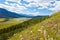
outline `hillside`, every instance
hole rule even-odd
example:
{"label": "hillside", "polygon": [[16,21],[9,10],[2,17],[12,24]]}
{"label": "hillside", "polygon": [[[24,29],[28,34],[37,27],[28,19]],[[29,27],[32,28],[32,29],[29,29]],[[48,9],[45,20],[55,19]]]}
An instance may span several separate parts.
{"label": "hillside", "polygon": [[13,35],[13,36],[8,39],[9,40],[60,40],[60,12],[58,12],[54,14],[50,16],[51,17],[47,19],[42,22],[38,22],[37,24],[33,25],[26,29]]}
{"label": "hillside", "polygon": [[[24,17],[22,20],[20,18],[19,20],[18,23],[16,22],[16,19],[15,19],[15,22],[14,19],[9,22],[12,22],[14,25],[10,24],[7,20],[8,23],[5,22],[5,24],[9,24],[10,26],[6,26],[3,24],[5,27],[3,28],[3,25],[2,28],[0,29],[0,40],[7,40],[9,38],[12,37],[14,34],[18,33],[28,28],[30,28],[31,26],[36,25],[38,23],[42,22],[44,20],[48,18],[48,16],[45,16],[41,18],[33,18],[31,19],[31,18],[26,18],[26,21]],[[20,22],[20,21],[23,21],[23,22]],[[17,23],[16,25],[15,23]],[[24,20],[23,20],[24,19]],[[24,20],[25,20],[25,21]],[[20,22],[20,23],[19,22]],[[5,28],[6,27],[6,28]]]}

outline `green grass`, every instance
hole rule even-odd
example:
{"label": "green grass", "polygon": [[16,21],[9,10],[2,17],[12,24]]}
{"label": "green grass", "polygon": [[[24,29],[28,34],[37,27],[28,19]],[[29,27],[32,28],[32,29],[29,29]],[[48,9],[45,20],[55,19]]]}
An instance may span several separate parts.
{"label": "green grass", "polygon": [[[5,31],[5,29],[10,28],[12,26],[20,24],[24,22],[25,21],[27,21],[31,19],[32,18],[0,18],[0,40],[5,40],[9,37],[16,31],[18,30],[18,29],[14,31],[11,31],[7,33],[3,33],[5,32],[9,30],[11,29],[9,29]],[[1,33],[2,31],[2,35]]]}
{"label": "green grass", "polygon": [[[4,22],[0,22],[0,25],[2,25],[4,26],[1,26],[0,31],[0,40],[60,40],[60,12],[58,12],[52,15],[48,18],[46,17],[47,18],[42,17],[44,18],[34,18],[29,20],[22,18],[24,19],[20,19],[16,20],[14,19],[9,19],[9,21]],[[0,21],[4,21],[6,19],[1,19]],[[4,23],[5,23],[6,24],[4,24]],[[9,25],[8,26],[8,24],[9,24]],[[5,27],[5,25],[6,25],[6,26]],[[5,29],[4,30],[4,28],[5,28]],[[2,30],[1,31],[1,29],[2,29]],[[2,33],[1,34],[1,32],[2,32]]]}
{"label": "green grass", "polygon": [[[51,15],[53,16],[49,16],[51,17],[47,19],[42,22],[36,24],[31,26],[28,28],[23,30],[23,31],[16,33],[11,37],[7,40],[60,40],[60,12],[56,12],[58,13]],[[36,22],[36,21],[35,20],[35,22]]]}
{"label": "green grass", "polygon": [[0,18],[0,29],[6,28],[11,26],[16,25],[25,21],[29,19],[31,18],[10,18],[5,22],[3,22],[7,19],[5,18]]}
{"label": "green grass", "polygon": [[[24,22],[14,25],[12,25],[12,26],[0,29],[0,40],[7,40],[7,39],[12,37],[15,33],[18,33],[28,28],[30,28],[30,26],[32,26],[36,24],[41,22],[47,18],[49,17],[44,17],[42,18],[35,18],[31,19],[30,18],[26,19],[24,17],[25,21]],[[27,20],[29,19],[30,19],[31,20]],[[19,21],[20,21],[20,20],[19,19]],[[16,21],[15,20],[15,22],[16,22]],[[11,25],[11,24],[10,23],[10,25]]]}

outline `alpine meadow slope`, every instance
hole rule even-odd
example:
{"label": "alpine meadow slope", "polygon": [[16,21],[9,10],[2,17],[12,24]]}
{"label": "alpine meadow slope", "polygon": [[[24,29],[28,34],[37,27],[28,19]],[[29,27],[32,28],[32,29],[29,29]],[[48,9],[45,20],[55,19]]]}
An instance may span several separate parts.
{"label": "alpine meadow slope", "polygon": [[57,12],[52,15],[47,19],[42,22],[38,23],[35,25],[31,26],[28,28],[18,33],[14,34],[15,35],[8,39],[9,40],[60,40],[60,12]]}
{"label": "alpine meadow slope", "polygon": [[[2,26],[2,28],[0,29],[0,40],[6,40],[12,37],[17,33],[21,32],[21,31],[24,31],[26,29],[30,28],[31,26],[36,25],[38,23],[42,22],[44,20],[49,17],[48,16],[45,16],[41,18],[32,18],[31,20],[30,18],[26,18],[26,20],[23,18],[22,20],[21,19],[18,21],[18,23],[16,22],[16,19],[13,19],[13,23],[12,20],[10,22],[12,22],[14,25],[12,25],[7,21],[7,23],[6,22],[3,22],[3,23],[8,24],[9,23],[8,27],[7,25],[6,26],[3,24],[5,27]],[[21,21],[23,21],[22,23]],[[16,25],[15,23],[17,23]],[[29,19],[27,20],[27,19]],[[14,20],[15,20],[15,21]],[[25,21],[24,21],[25,20]],[[19,22],[20,22],[20,23]],[[10,25],[10,26],[9,25]],[[14,39],[13,40],[14,40]],[[16,39],[17,40],[17,39]]]}

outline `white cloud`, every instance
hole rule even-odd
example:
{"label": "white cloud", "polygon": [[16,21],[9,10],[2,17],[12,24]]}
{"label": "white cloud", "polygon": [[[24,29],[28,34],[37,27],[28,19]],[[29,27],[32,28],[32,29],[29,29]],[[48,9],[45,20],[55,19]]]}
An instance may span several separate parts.
{"label": "white cloud", "polygon": [[24,14],[29,15],[32,16],[30,15],[36,16],[40,15],[40,12],[36,11],[35,12],[31,12],[26,10],[27,11],[21,12]]}
{"label": "white cloud", "polygon": [[10,3],[6,2],[4,3],[8,5]]}
{"label": "white cloud", "polygon": [[41,14],[38,12],[33,12],[31,13],[32,12],[28,13],[28,15],[32,15],[37,16]]}
{"label": "white cloud", "polygon": [[[37,9],[42,9],[47,8],[49,10],[56,11],[60,11],[60,1],[54,0],[23,0],[30,3],[30,4],[24,6],[31,7],[37,7],[41,6],[41,7]],[[56,6],[51,8],[50,8],[47,6]],[[50,3],[53,2],[55,1],[55,3],[53,4]]]}
{"label": "white cloud", "polygon": [[33,7],[31,6],[39,7],[37,6],[42,6],[42,8],[48,8],[46,7],[51,5],[50,1],[51,2],[55,0],[25,0],[23,1],[30,2],[30,4],[24,6]]}
{"label": "white cloud", "polygon": [[22,10],[27,9],[23,6],[21,6],[17,4],[18,5],[16,5],[18,10]]}
{"label": "white cloud", "polygon": [[[0,8],[4,8],[10,11],[12,11],[12,12],[17,12],[17,13],[20,13],[18,11],[23,11],[23,10],[26,10],[26,8],[23,6],[20,5],[21,4],[21,0],[7,0],[5,1],[5,4],[0,4]],[[10,2],[15,2],[15,3],[9,3],[8,1],[10,1]],[[6,5],[5,5],[6,4]]]}
{"label": "white cloud", "polygon": [[34,0],[32,0],[25,0],[23,1],[30,2]]}
{"label": "white cloud", "polygon": [[17,2],[22,0],[6,0],[6,1]]}
{"label": "white cloud", "polygon": [[3,4],[0,4],[0,8],[3,8],[4,7]]}
{"label": "white cloud", "polygon": [[55,1],[57,2],[53,5],[56,7],[53,8],[49,8],[49,10],[58,11],[60,11],[60,1]]}
{"label": "white cloud", "polygon": [[13,6],[3,5],[5,4],[0,4],[0,8],[2,8],[6,9],[10,11],[12,11],[14,7]]}
{"label": "white cloud", "polygon": [[2,4],[0,4],[0,8],[3,8],[13,12],[19,13],[19,11],[23,11],[27,9],[23,6],[21,6],[17,4],[11,4],[10,6]]}
{"label": "white cloud", "polygon": [[6,2],[10,1],[11,2],[15,2],[19,4],[21,4],[21,0],[6,0]]}

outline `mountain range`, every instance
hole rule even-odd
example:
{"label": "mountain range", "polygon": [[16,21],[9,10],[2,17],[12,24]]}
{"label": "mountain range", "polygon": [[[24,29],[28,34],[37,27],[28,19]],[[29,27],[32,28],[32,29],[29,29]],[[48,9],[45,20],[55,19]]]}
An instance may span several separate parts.
{"label": "mountain range", "polygon": [[0,9],[0,18],[18,18],[22,17],[31,18],[42,17],[44,16],[31,16],[24,14],[20,14],[13,12],[11,12],[5,9],[1,8]]}

